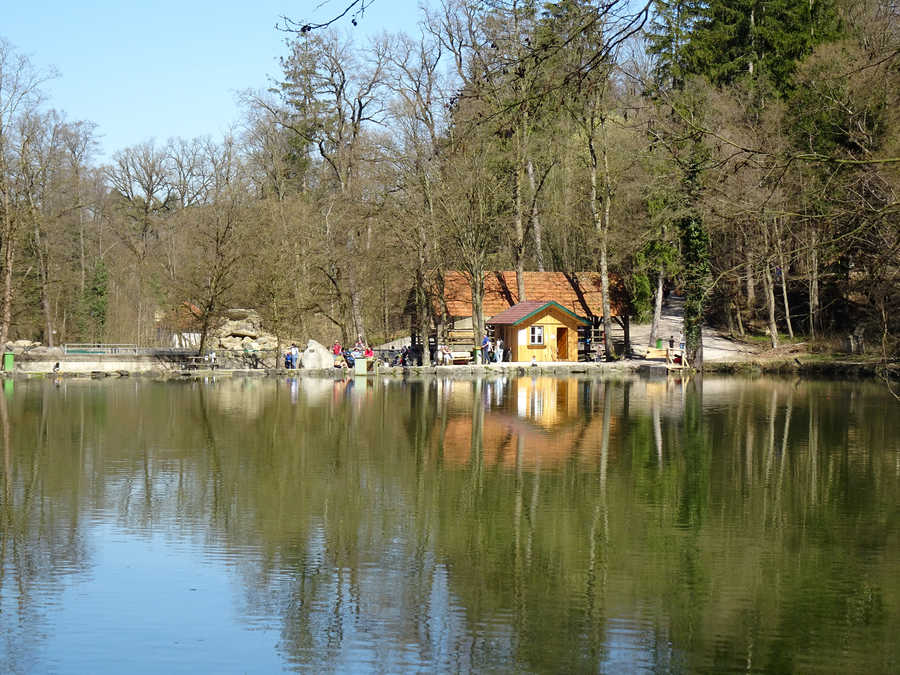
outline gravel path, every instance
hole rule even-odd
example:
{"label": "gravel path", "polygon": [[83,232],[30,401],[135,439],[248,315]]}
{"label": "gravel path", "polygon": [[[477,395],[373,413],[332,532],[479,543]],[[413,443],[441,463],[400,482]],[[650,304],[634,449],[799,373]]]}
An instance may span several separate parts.
{"label": "gravel path", "polygon": [[[704,361],[743,361],[757,354],[760,350],[754,346],[734,340],[730,336],[704,324],[703,333]],[[683,324],[684,298],[671,294],[663,306],[658,334],[663,340],[664,347],[668,345],[669,336],[674,336],[677,348]],[[632,323],[631,328],[631,337],[634,351],[639,353],[648,346],[651,323],[639,324]]]}

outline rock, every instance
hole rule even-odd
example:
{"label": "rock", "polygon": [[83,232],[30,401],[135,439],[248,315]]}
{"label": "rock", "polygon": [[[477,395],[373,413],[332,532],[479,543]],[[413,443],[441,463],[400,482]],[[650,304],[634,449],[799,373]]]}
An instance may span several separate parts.
{"label": "rock", "polygon": [[41,342],[34,342],[30,340],[20,339],[21,340],[10,341],[6,343],[4,351],[16,354],[21,354],[25,352],[41,346]]}
{"label": "rock", "polygon": [[62,349],[58,347],[49,347],[39,346],[29,350],[29,355],[46,359],[59,359],[63,357],[64,353]]}
{"label": "rock", "polygon": [[244,337],[241,341],[241,348],[250,351],[260,351],[260,345],[254,340],[248,337]]}
{"label": "rock", "polygon": [[229,321],[215,331],[215,334],[224,337],[248,337],[255,340],[260,334],[260,330],[254,324],[249,321]]}
{"label": "rock", "polygon": [[253,320],[257,325],[259,322],[259,315],[255,310],[249,309],[233,308],[225,311],[224,315],[229,319],[237,321],[241,321],[249,319]]}
{"label": "rock", "polygon": [[242,342],[241,338],[233,337],[223,337],[219,339],[219,348],[227,350],[238,350],[242,349]]}
{"label": "rock", "polygon": [[257,340],[260,347],[263,351],[273,350],[277,348],[277,340],[275,337],[268,335],[261,335]]}
{"label": "rock", "polygon": [[309,340],[307,347],[300,355],[300,364],[301,368],[314,370],[319,369],[326,369],[333,368],[334,360],[332,353],[326,347],[314,340]]}

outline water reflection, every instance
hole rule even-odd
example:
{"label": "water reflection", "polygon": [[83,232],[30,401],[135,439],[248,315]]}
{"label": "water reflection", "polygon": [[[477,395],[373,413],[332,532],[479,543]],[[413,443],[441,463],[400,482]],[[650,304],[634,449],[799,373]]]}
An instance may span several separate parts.
{"label": "water reflection", "polygon": [[0,667],[8,671],[113,671],[127,656],[147,669],[244,670],[250,667],[340,670],[618,670],[897,671],[900,593],[896,517],[900,494],[900,429],[895,404],[876,384],[772,380],[616,380],[497,377],[484,379],[326,380],[211,379],[204,382],[22,382],[0,395],[0,423],[4,456],[0,534]]}

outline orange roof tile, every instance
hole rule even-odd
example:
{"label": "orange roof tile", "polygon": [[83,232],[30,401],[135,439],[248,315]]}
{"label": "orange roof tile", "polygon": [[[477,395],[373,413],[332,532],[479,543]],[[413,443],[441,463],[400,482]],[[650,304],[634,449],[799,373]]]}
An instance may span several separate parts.
{"label": "orange roof tile", "polygon": [[[568,275],[562,272],[523,272],[527,300],[554,301],[579,316],[602,316],[602,299],[600,273],[582,272]],[[486,316],[495,315],[518,303],[516,271],[488,272],[485,281],[485,295],[482,309]],[[466,276],[460,271],[443,271],[443,293],[449,314],[453,317],[471,316],[471,292]],[[611,307],[612,315],[620,315],[619,309],[614,302]]]}

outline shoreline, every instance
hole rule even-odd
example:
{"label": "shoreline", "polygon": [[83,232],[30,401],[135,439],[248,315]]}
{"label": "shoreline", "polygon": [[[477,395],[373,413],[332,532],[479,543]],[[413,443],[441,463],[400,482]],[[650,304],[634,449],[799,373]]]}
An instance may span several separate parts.
{"label": "shoreline", "polygon": [[[171,368],[81,370],[66,370],[61,360],[59,372],[52,372],[52,364],[28,370],[0,371],[0,377],[7,380],[36,379],[99,379],[123,377],[145,378],[164,381],[185,381],[205,379],[211,377],[309,377],[342,379],[348,377],[399,377],[426,375],[467,378],[477,376],[507,374],[519,376],[535,375],[564,377],[573,375],[634,374],[654,377],[681,376],[699,374],[697,370],[668,370],[665,363],[660,361],[635,359],[605,362],[496,363],[481,365],[382,367],[362,375],[345,368],[288,370],[283,368],[239,369]],[[704,364],[702,373],[720,375],[786,375],[864,379],[885,377],[881,362],[843,359],[834,357],[802,360],[797,358],[773,359],[750,359],[738,361],[709,361]],[[900,363],[888,364],[887,372],[892,379],[900,379]]]}

